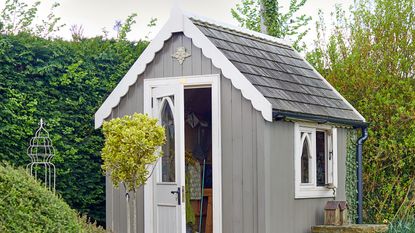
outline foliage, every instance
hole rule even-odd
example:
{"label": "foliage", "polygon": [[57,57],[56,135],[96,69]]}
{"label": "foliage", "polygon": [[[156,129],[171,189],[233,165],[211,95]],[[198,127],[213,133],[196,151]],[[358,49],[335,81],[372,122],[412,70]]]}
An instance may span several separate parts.
{"label": "foliage", "polygon": [[348,214],[349,222],[355,223],[357,218],[357,178],[356,171],[357,167],[356,158],[356,141],[357,139],[355,130],[348,130],[347,132],[346,165],[346,181],[345,186],[346,196],[346,200],[348,204]]}
{"label": "foliage", "polygon": [[389,228],[388,233],[415,233],[415,221],[413,217],[411,218],[406,219],[402,220],[399,220],[390,224],[389,223]]}
{"label": "foliage", "polygon": [[56,32],[60,30],[65,25],[59,23],[61,17],[57,17],[54,13],[54,10],[61,4],[57,3],[54,3],[51,8],[50,12],[45,20],[44,18],[41,24],[33,25],[33,21],[36,17],[37,12],[40,1],[34,2],[32,6],[27,5],[26,3],[19,0],[6,0],[5,6],[1,12],[0,19],[0,33],[3,34],[11,35],[11,34],[15,35],[22,32],[29,33],[45,38],[50,37]]}
{"label": "foliage", "polygon": [[116,118],[103,123],[103,131],[105,138],[105,144],[102,150],[103,170],[110,174],[113,183],[116,188],[122,182],[126,187],[126,191],[136,191],[136,189],[145,184],[149,176],[149,166],[154,164],[159,157],[158,148],[166,142],[164,128],[158,124],[158,119],[148,117],[148,115],[135,113],[131,116],[125,116],[121,118]]}
{"label": "foliage", "polygon": [[394,0],[361,0],[356,1],[349,16],[337,6],[335,20],[331,34],[327,41],[324,37],[326,32],[324,20],[317,24],[318,36],[316,43],[316,48],[308,55],[308,59],[357,109],[370,122],[369,137],[364,147],[364,217],[366,222],[381,222],[385,219],[391,221],[414,213],[415,189],[411,186],[415,178],[415,65],[415,41],[415,0],[398,1]]}
{"label": "foliage", "polygon": [[[102,155],[103,163],[102,168],[110,177],[115,187],[118,187],[121,182],[123,184],[126,192],[127,210],[127,233],[131,232],[130,216],[131,208],[129,201],[129,192],[133,192],[133,206],[136,207],[136,192],[138,188],[145,184],[147,180],[151,175],[150,171],[150,166],[155,164],[160,154],[159,147],[165,143],[166,139],[164,128],[158,124],[158,119],[149,117],[148,115],[135,113],[131,116],[128,115],[121,118],[116,118],[103,123],[103,131],[105,138],[105,144],[102,150]],[[132,208],[133,212],[133,232],[136,232],[137,223],[136,208]]]}
{"label": "foliage", "polygon": [[94,114],[105,98],[127,71],[148,44],[144,40],[136,43],[126,41],[108,40],[99,37],[72,42],[57,39],[53,40],[44,39],[25,33],[21,33],[17,35],[0,35],[0,161],[5,160],[17,165],[26,165],[29,161],[26,152],[29,140],[33,135],[40,117],[45,120],[57,153],[53,160],[57,168],[57,190],[70,206],[100,222],[104,221],[105,208],[104,179],[100,173],[101,158],[99,153],[103,145],[103,138],[100,130],[94,130]]}
{"label": "foliage", "polygon": [[293,46],[299,51],[304,50],[305,46],[304,42],[302,40],[309,30],[308,28],[304,29],[308,24],[311,19],[311,17],[305,15],[305,14],[297,16],[298,11],[303,7],[307,0],[291,0],[287,11],[282,12],[283,7],[281,7],[278,0],[241,0],[241,3],[236,5],[236,8],[231,10],[232,16],[239,22],[241,26],[254,31],[262,32],[275,37],[282,38],[290,38],[294,40]]}
{"label": "foliage", "polygon": [[131,26],[136,23],[135,18],[138,16],[136,15],[138,14],[134,13],[130,15],[129,15],[126,20],[125,23],[121,24],[120,25],[117,36],[119,40],[126,40],[127,33],[128,34],[131,30]]}
{"label": "foliage", "polygon": [[78,217],[77,212],[73,210],[60,198],[47,189],[41,184],[29,175],[22,169],[15,169],[11,166],[6,164],[0,164],[0,232],[8,233],[9,232],[32,232],[53,233],[57,232],[80,233],[94,233],[105,232],[103,229],[87,222],[86,217]]}

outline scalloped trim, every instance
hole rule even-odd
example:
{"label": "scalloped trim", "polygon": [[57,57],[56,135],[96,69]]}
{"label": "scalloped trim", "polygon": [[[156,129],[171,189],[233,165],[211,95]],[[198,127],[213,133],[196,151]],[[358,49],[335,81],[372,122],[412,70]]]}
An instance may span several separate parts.
{"label": "scalloped trim", "polygon": [[157,52],[162,49],[166,40],[170,39],[174,32],[183,32],[185,36],[191,38],[193,43],[202,50],[203,55],[212,60],[212,64],[221,70],[224,77],[229,79],[234,87],[242,92],[242,96],[249,100],[254,108],[262,113],[263,118],[268,121],[272,122],[272,105],[246,78],[213,44],[178,8],[172,10],[170,18],[161,30],[133,65],[100,107],[95,114],[95,128],[99,128],[102,124],[104,119],[108,117],[111,113],[112,109],[118,105],[122,97],[126,95],[130,87],[136,83],[138,76],[144,72],[147,65],[152,62]]}

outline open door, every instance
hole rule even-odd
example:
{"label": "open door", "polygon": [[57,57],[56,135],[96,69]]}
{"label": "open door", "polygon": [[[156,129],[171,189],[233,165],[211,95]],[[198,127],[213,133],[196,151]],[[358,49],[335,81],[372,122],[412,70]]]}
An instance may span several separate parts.
{"label": "open door", "polygon": [[[159,159],[154,168],[150,168],[152,174],[144,188],[144,233],[186,233],[191,219],[190,208],[193,208],[194,224],[200,228],[192,232],[209,232],[222,233],[221,186],[221,164],[220,111],[220,102],[219,75],[207,75],[205,76],[195,76],[149,79],[144,79],[144,112],[158,119],[160,124],[165,128],[167,142],[161,149],[163,156]],[[200,170],[200,175],[189,176],[189,166],[186,174],[186,164],[185,153],[189,157],[186,149],[193,154],[195,158],[199,158]],[[199,198],[192,199],[192,187],[199,187],[203,187],[198,194]],[[200,120],[198,124],[192,122],[192,129],[188,129],[191,116],[196,116]],[[200,182],[191,182],[190,178],[194,179]],[[186,202],[191,205],[186,209]],[[188,177],[188,188],[185,185]],[[196,153],[201,150],[204,153]],[[205,150],[207,144],[209,149]]]}
{"label": "open door", "polygon": [[154,222],[153,228],[155,233],[183,233],[185,228],[185,195],[184,191],[185,187],[184,172],[184,167],[183,132],[183,90],[179,84],[173,83],[152,88],[151,92],[152,112],[153,117],[157,117],[160,124],[165,128],[166,138],[166,144],[161,148],[162,156],[157,163],[152,178],[154,198],[153,215]]}

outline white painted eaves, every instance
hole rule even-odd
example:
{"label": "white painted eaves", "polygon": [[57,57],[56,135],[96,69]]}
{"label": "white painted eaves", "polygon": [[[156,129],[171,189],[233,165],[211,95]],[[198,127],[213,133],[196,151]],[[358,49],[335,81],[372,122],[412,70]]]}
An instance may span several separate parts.
{"label": "white painted eaves", "polygon": [[251,102],[253,107],[260,112],[265,120],[272,121],[272,105],[225,56],[220,51],[193,23],[180,9],[174,8],[171,13],[169,20],[167,22],[122,79],[100,107],[95,114],[95,128],[99,128],[103,122],[111,113],[112,109],[118,105],[122,97],[127,94],[130,86],[136,83],[138,76],[144,72],[146,67],[154,58],[157,52],[163,48],[164,42],[170,38],[174,32],[183,32],[185,36],[192,39],[193,43],[202,50],[203,55],[212,60],[212,64],[221,70],[224,77],[229,79],[234,87],[240,90],[243,96]]}

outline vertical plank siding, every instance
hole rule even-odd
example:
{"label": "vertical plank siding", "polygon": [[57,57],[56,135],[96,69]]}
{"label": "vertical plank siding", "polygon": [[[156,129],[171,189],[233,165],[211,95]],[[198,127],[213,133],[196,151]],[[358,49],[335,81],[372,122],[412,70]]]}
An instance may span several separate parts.
{"label": "vertical plank siding", "polygon": [[[265,156],[269,156],[269,162],[264,165],[269,166],[270,174],[270,196],[266,201],[270,210],[269,221],[271,232],[296,232],[305,233],[310,232],[310,227],[314,225],[323,223],[323,208],[326,202],[332,198],[294,199],[294,145],[294,123],[278,121],[280,122],[269,123],[270,133],[267,137],[271,138],[271,142],[269,146],[271,148],[270,153]],[[336,199],[341,200],[345,200],[345,183],[346,149],[346,129],[338,129],[338,188],[336,191]]]}
{"label": "vertical plank siding", "polygon": [[232,132],[231,128],[232,124],[232,111],[229,111],[229,108],[232,104],[232,86],[231,82],[223,79],[221,81],[221,118],[222,160],[222,200],[223,232],[233,233],[233,188],[232,184],[233,180],[233,155],[232,136]]}
{"label": "vertical plank siding", "polygon": [[[231,83],[228,79],[221,77],[220,87],[221,93],[222,186],[222,233],[262,233],[266,232],[297,233],[309,232],[310,226],[322,223],[322,208],[328,199],[312,199],[294,200],[294,124],[289,122],[266,122],[263,118]],[[152,63],[148,64],[145,72],[139,76],[137,81],[112,111],[111,118],[143,112],[143,80],[153,78],[211,74],[220,74],[220,70],[213,66],[211,60],[205,57],[200,49],[181,33],[177,33],[165,42],[163,49],[157,53]],[[126,206],[123,188],[115,189],[107,176],[106,183],[106,213],[107,227],[115,232],[121,233],[126,232]],[[344,190],[346,149],[345,144],[345,130],[339,129],[338,134],[338,143],[339,187],[337,191],[337,198],[346,199]],[[137,213],[138,233],[144,233],[144,193],[142,187],[137,194]],[[177,47],[184,47],[191,55],[181,66],[171,55],[176,51]]]}

